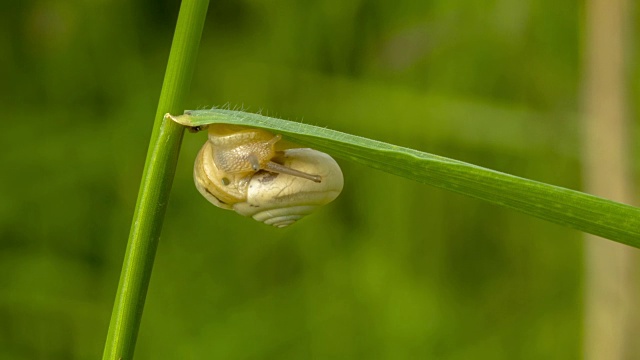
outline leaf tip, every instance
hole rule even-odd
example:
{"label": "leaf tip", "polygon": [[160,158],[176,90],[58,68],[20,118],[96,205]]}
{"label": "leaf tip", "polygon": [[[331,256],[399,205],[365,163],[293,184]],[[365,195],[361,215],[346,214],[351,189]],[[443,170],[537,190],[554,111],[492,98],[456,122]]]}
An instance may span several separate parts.
{"label": "leaf tip", "polygon": [[167,112],[164,116],[165,119],[171,120],[181,125],[189,127],[192,127],[192,123],[190,114],[186,113],[183,115],[174,116]]}

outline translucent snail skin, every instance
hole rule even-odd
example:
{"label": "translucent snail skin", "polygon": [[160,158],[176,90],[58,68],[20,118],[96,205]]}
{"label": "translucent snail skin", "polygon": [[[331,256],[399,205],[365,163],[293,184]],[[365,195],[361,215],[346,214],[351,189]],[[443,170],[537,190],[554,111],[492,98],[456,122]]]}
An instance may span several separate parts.
{"label": "translucent snail skin", "polygon": [[201,194],[209,201],[220,208],[234,210],[243,216],[251,216],[258,221],[278,227],[285,227],[311,213],[317,208],[334,200],[340,193],[343,187],[343,175],[337,162],[327,154],[308,148],[278,148],[281,137],[264,130],[225,124],[213,124],[208,126],[208,139],[201,149],[195,161],[194,172],[195,185]]}

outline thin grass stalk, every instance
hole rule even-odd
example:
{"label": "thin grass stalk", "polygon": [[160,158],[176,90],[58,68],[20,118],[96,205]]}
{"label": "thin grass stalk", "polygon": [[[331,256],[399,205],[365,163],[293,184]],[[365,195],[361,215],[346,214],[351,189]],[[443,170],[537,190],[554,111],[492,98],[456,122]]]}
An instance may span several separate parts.
{"label": "thin grass stalk", "polygon": [[205,0],[184,0],[181,5],[153,128],[124,260],[103,355],[103,360],[132,359],[134,351],[152,269],[169,195],[173,180],[183,134],[183,127],[170,121],[165,121],[163,115],[168,112],[180,112],[184,107],[184,102],[189,90],[209,1]]}
{"label": "thin grass stalk", "polygon": [[[633,198],[630,134],[627,98],[627,89],[624,61],[627,52],[626,27],[629,19],[626,0],[591,0],[586,2],[585,43],[583,150],[585,191],[618,201],[631,203]],[[638,326],[638,313],[636,309],[638,290],[635,272],[638,266],[638,250],[605,241],[601,238],[591,235],[585,235],[585,314],[584,359],[612,360],[638,358],[639,354],[634,335]]]}

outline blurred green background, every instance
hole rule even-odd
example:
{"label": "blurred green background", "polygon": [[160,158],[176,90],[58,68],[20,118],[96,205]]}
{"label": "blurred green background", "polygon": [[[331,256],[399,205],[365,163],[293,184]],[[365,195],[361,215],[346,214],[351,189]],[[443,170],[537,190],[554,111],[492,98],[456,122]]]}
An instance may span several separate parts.
{"label": "blurred green background", "polygon": [[[288,229],[278,230],[212,206],[193,188],[192,162],[206,135],[186,133],[136,347],[136,359],[415,359],[571,359],[581,356],[582,318],[582,234],[481,202],[339,160],[345,175],[345,190],[338,200]],[[364,1],[223,0],[211,2],[188,109],[227,104],[398,144],[569,188],[580,189],[578,126],[582,2],[566,0]],[[3,2],[5,16],[0,25],[1,103],[5,126],[1,132],[0,235],[0,359],[97,359],[102,352],[151,129],[180,1],[45,0]]]}

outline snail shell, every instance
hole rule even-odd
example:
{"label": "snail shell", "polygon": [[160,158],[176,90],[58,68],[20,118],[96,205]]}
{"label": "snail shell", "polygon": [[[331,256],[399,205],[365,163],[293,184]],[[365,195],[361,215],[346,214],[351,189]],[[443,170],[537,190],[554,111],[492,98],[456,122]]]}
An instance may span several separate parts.
{"label": "snail shell", "polygon": [[277,227],[285,227],[311,213],[317,208],[334,200],[343,188],[343,176],[339,166],[333,158],[326,154],[309,148],[300,148],[278,149],[279,135],[274,135],[264,130],[247,128],[233,125],[214,124],[209,127],[209,137],[197,156],[194,168],[194,178],[197,189],[205,198],[218,207],[233,210],[240,214]]}

